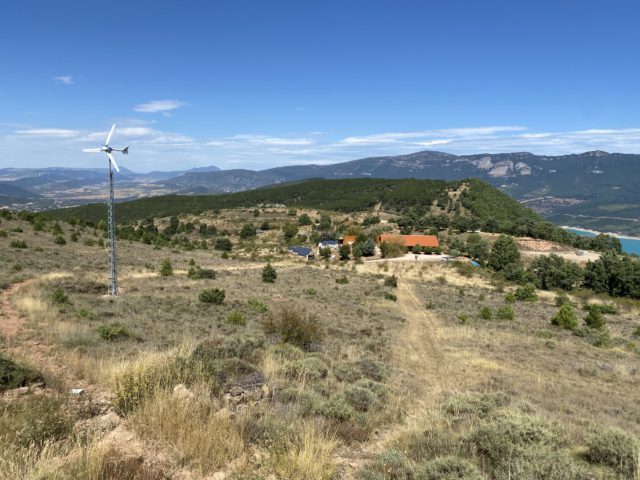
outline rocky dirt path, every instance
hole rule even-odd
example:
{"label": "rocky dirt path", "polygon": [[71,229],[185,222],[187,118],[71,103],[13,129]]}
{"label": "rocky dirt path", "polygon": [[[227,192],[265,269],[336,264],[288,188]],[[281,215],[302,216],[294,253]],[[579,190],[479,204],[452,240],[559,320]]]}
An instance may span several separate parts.
{"label": "rocky dirt path", "polygon": [[[168,455],[157,446],[147,442],[128,428],[126,422],[113,411],[110,393],[83,380],[77,378],[69,368],[58,360],[52,350],[52,346],[38,341],[17,339],[18,336],[26,321],[13,306],[10,298],[20,290],[38,279],[30,279],[13,285],[0,294],[0,334],[4,339],[4,346],[9,355],[27,359],[46,375],[61,383],[59,388],[68,393],[70,388],[81,388],[83,401],[93,404],[92,410],[96,411],[96,416],[79,423],[102,435],[99,441],[103,444],[108,444],[122,454],[123,457],[137,459],[152,471],[164,471],[171,478],[190,480],[194,478],[188,471],[180,470],[168,460]],[[14,396],[13,392],[7,392],[10,399]]]}

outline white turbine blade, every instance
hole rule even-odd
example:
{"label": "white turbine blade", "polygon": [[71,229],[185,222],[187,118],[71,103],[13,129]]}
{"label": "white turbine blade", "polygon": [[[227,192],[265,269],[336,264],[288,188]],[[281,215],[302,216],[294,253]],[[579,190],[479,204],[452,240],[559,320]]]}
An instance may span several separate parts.
{"label": "white turbine blade", "polygon": [[106,139],[105,144],[105,145],[109,145],[109,143],[111,139],[113,133],[116,126],[117,125],[113,124],[109,133]]}
{"label": "white turbine blade", "polygon": [[91,153],[100,153],[101,151],[101,149],[99,148],[87,148],[89,149],[85,149],[81,150],[84,152]]}
{"label": "white turbine blade", "polygon": [[118,166],[112,154],[110,153],[108,153],[108,156],[110,161],[118,173],[120,171]]}

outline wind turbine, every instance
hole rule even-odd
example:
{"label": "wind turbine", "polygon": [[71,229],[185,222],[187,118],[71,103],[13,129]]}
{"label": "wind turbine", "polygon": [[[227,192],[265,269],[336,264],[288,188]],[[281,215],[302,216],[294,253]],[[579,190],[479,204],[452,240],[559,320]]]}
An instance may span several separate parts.
{"label": "wind turbine", "polygon": [[110,283],[108,292],[110,296],[117,296],[118,292],[116,261],[115,227],[113,175],[112,165],[119,174],[119,168],[111,152],[120,152],[123,154],[128,154],[129,146],[119,149],[111,147],[109,143],[117,125],[113,124],[108,134],[104,145],[99,148],[83,149],[83,152],[94,153],[106,153],[108,157],[109,168],[108,169],[109,194],[108,201],[108,234],[109,238],[108,242],[109,256],[109,273]]}

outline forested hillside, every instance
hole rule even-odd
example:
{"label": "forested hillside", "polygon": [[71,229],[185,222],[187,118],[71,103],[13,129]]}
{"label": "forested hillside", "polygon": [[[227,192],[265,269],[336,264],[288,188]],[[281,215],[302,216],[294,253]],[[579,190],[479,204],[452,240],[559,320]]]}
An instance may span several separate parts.
{"label": "forested hillside", "polygon": [[[475,179],[449,182],[438,180],[425,180],[405,179],[397,180],[375,179],[343,179],[339,180],[313,180],[267,187],[249,191],[215,195],[180,196],[174,195],[155,197],[120,203],[116,206],[118,222],[129,222],[151,217],[160,217],[188,213],[197,213],[213,209],[249,207],[267,203],[284,204],[290,207],[306,207],[346,212],[365,211],[378,206],[389,213],[406,214],[413,210],[425,212],[436,202],[442,209],[456,215],[472,216],[481,221],[493,219],[503,222],[516,222],[523,218],[541,222],[540,217],[505,194],[485,183]],[[54,217],[64,219],[75,217],[84,220],[96,222],[106,217],[106,204],[92,204],[47,212]],[[460,190],[462,194],[460,200],[451,199],[448,194]],[[465,211],[459,210],[462,205]]]}

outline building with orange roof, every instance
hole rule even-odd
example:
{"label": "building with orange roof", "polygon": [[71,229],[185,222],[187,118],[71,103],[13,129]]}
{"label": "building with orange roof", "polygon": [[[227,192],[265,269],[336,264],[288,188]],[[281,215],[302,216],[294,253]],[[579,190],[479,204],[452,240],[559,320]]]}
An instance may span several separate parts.
{"label": "building with orange roof", "polygon": [[355,243],[357,238],[356,236],[352,235],[346,235],[341,238],[339,242],[341,243],[339,244],[351,245]]}
{"label": "building with orange roof", "polygon": [[419,245],[421,247],[439,248],[439,239],[434,235],[405,235],[383,234],[378,237],[378,243],[388,242],[389,243],[399,243],[409,248]]}

